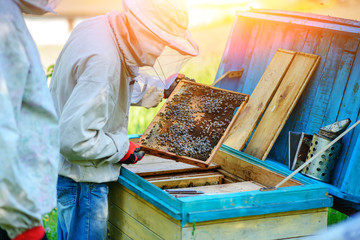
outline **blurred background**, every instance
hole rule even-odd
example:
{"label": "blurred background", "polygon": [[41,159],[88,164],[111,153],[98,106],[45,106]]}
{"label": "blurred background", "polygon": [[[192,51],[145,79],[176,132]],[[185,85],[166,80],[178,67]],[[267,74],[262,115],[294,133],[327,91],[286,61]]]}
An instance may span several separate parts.
{"label": "blurred background", "polygon": [[[286,10],[320,14],[356,20],[360,20],[360,0],[255,0],[187,0],[189,12],[189,22],[191,32],[200,49],[200,54],[185,65],[182,71],[187,77],[193,78],[198,82],[209,84],[214,81],[218,66],[220,62],[233,21],[235,17],[236,11],[245,11],[253,8]],[[121,0],[62,0],[55,10],[57,14],[49,14],[40,17],[30,16],[26,16],[26,22],[31,33],[39,49],[44,69],[55,63],[58,56],[71,31],[78,23],[87,18],[104,14],[112,10],[121,11]],[[145,109],[133,106],[130,113],[129,134],[141,134],[147,127],[159,109]]]}

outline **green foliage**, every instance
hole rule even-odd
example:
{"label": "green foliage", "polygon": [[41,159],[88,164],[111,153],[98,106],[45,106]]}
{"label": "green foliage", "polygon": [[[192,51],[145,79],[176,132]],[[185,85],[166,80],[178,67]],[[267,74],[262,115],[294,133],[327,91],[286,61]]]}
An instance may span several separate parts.
{"label": "green foliage", "polygon": [[44,215],[43,218],[43,225],[48,239],[51,240],[56,240],[57,238],[57,209],[55,208],[49,213]]}
{"label": "green foliage", "polygon": [[196,225],[195,219],[192,225],[192,239],[195,239],[195,235]]}
{"label": "green foliage", "polygon": [[53,72],[54,68],[54,64],[52,64],[47,68],[46,73],[47,80],[49,80],[50,77],[51,79]]}
{"label": "green foliage", "polygon": [[328,215],[328,219],[327,224],[328,222],[328,226],[345,220],[349,217],[348,216],[334,209],[330,208],[329,207]]}

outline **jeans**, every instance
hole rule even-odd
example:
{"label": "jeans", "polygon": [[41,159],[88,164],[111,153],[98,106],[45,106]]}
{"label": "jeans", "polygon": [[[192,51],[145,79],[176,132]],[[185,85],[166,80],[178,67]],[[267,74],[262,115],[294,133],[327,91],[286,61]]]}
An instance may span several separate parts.
{"label": "jeans", "polygon": [[61,176],[59,176],[57,186],[57,240],[70,240],[74,239],[79,240],[97,240],[106,239],[107,224],[108,216],[108,202],[107,198],[108,192],[108,187],[106,183],[98,183],[76,182],[69,178]]}

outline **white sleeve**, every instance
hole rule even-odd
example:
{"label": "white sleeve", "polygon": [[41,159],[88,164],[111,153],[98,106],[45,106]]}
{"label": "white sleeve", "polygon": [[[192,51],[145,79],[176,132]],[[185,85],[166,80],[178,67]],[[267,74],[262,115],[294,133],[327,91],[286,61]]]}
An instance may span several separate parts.
{"label": "white sleeve", "polygon": [[[110,70],[107,59],[94,55],[85,61],[86,65],[78,68],[80,72],[77,79],[77,83],[65,105],[60,118],[60,134],[61,152],[66,159],[71,162],[79,165],[92,166],[90,165],[98,166],[105,162],[117,163],[125,155],[129,147],[127,131],[120,131],[114,138],[113,134],[104,131],[104,127],[114,109],[115,105],[113,98],[117,91],[111,87],[110,81],[114,81],[114,73]],[[113,139],[117,139],[116,143]]]}

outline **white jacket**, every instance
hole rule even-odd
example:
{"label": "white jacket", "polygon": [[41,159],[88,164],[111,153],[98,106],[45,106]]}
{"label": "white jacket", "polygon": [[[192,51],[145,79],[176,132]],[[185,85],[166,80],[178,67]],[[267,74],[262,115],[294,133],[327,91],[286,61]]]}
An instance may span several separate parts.
{"label": "white jacket", "polygon": [[46,10],[44,5],[48,1],[24,0],[0,0],[0,7],[0,227],[6,230],[11,239],[27,230],[42,224],[42,215],[51,211],[56,205],[56,187],[59,157],[59,133],[58,120],[49,91],[46,84],[46,79],[36,46],[25,24],[21,10],[31,13],[42,13]]}
{"label": "white jacket", "polygon": [[[62,159],[59,166],[59,175],[68,177],[78,182],[102,182],[115,181],[118,177],[121,164],[118,163],[128,151],[128,115],[133,87],[133,81],[137,74],[136,60],[131,55],[132,50],[117,35],[126,33],[126,29],[119,25],[115,26],[110,25],[110,17],[121,18],[119,13],[113,12],[109,15],[95,17],[84,21],[75,28],[57,60],[51,81],[50,88],[57,111],[60,117],[60,138]],[[156,105],[162,100],[163,90],[152,88],[149,97],[152,103],[146,102],[148,107]]]}

